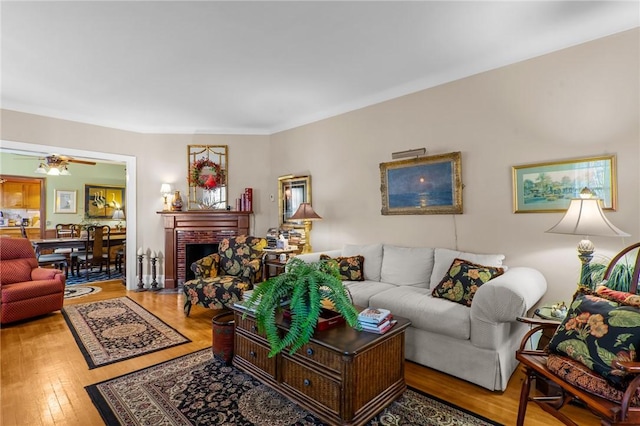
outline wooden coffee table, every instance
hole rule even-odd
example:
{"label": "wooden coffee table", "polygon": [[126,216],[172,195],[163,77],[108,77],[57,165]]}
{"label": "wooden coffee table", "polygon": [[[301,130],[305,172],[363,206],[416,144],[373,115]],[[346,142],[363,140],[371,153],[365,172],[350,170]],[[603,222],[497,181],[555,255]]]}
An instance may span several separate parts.
{"label": "wooden coffee table", "polygon": [[[234,308],[236,333],[235,337],[233,365],[255,377],[330,424],[349,425],[363,425],[403,393],[406,388],[404,377],[404,334],[411,321],[396,316],[397,323],[391,330],[382,335],[361,331],[357,331],[346,325],[315,333],[311,341],[293,355],[283,352],[272,358],[268,358],[269,346],[264,335],[258,334],[254,319],[250,314],[243,320],[244,309]],[[283,329],[287,329],[287,322],[280,318],[278,323]]]}

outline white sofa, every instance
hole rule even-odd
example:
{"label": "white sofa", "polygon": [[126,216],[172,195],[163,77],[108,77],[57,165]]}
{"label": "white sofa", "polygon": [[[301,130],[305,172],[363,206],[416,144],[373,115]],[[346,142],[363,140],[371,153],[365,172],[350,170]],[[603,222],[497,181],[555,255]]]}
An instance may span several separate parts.
{"label": "white sofa", "polygon": [[[516,317],[525,315],[545,293],[547,287],[546,280],[540,272],[528,267],[507,268],[501,263],[505,256],[466,253],[442,248],[413,248],[383,244],[345,245],[342,249],[299,255],[299,258],[307,262],[317,261],[322,253],[332,257],[364,255],[364,281],[345,281],[356,305],[391,309],[393,314],[410,319],[413,325],[406,331],[405,355],[407,359],[463,379],[491,390],[503,391],[516,367],[515,351],[528,327],[516,321]],[[470,307],[431,295],[433,288],[438,285],[449,269],[455,257],[486,266],[502,266],[506,272],[479,287]]]}

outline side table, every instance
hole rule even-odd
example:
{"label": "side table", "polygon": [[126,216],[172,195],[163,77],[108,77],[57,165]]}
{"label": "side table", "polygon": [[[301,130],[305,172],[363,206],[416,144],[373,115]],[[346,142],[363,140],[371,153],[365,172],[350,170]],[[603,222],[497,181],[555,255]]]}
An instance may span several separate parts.
{"label": "side table", "polygon": [[[264,281],[273,276],[276,276],[284,272],[287,262],[291,254],[298,251],[295,249],[267,249],[263,250],[264,255],[262,259],[263,279]],[[288,258],[282,262],[280,259],[280,254],[285,254]]]}
{"label": "side table", "polygon": [[[556,396],[562,394],[561,388],[554,383],[540,376],[536,376],[536,389],[546,396]],[[557,321],[559,325],[563,318],[552,316],[551,312],[552,308],[549,306],[544,306],[535,310],[534,315],[545,320]],[[537,349],[544,349],[548,344],[553,336],[553,332],[549,329],[544,329],[538,342]]]}

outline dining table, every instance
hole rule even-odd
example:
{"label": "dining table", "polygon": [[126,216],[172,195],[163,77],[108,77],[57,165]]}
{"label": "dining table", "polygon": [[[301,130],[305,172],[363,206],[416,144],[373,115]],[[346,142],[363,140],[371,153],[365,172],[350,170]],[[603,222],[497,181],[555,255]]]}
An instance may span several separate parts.
{"label": "dining table", "polygon": [[[38,257],[43,250],[53,250],[61,248],[78,248],[86,250],[88,241],[86,237],[75,237],[73,238],[55,238],[31,239],[30,241]],[[109,248],[123,245],[126,240],[126,234],[113,234],[109,236],[109,242],[108,246]],[[107,241],[107,236],[103,236],[103,240]]]}

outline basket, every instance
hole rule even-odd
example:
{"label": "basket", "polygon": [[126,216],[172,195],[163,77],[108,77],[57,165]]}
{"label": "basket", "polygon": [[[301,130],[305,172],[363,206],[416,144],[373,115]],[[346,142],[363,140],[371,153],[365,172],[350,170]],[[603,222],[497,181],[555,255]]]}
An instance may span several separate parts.
{"label": "basket", "polygon": [[234,316],[233,312],[224,312],[214,316],[212,319],[212,349],[214,357],[226,363],[226,365],[230,365],[233,357],[234,341]]}

